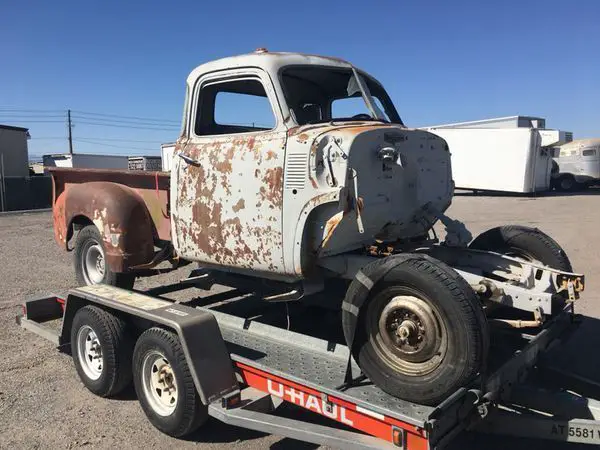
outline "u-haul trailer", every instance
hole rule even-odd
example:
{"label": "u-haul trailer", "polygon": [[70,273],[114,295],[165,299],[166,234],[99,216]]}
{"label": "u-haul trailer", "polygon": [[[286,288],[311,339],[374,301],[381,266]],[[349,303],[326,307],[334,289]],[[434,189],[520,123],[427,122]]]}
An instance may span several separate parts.
{"label": "u-haul trailer", "polygon": [[[178,303],[157,295],[203,283],[204,275],[194,274],[177,284],[145,292],[135,292],[104,285],[87,286],[71,290],[66,299],[50,296],[27,301],[16,321],[23,327],[50,340],[61,349],[71,348],[76,367],[84,384],[99,395],[110,396],[90,381],[89,374],[108,372],[106,367],[98,369],[98,364],[119,362],[120,367],[111,367],[117,385],[132,381],[130,364],[133,359],[133,379],[139,399],[148,418],[157,428],[171,435],[182,436],[210,416],[228,424],[338,448],[351,449],[399,448],[411,450],[443,448],[465,429],[570,442],[600,444],[600,402],[567,392],[570,382],[584,392],[599,387],[592,382],[560,372],[562,391],[550,391],[534,380],[543,375],[559,373],[543,363],[547,350],[565,340],[579,323],[572,304],[531,334],[512,329],[504,338],[492,340],[504,347],[490,359],[488,371],[467,387],[459,389],[436,407],[423,406],[390,396],[361,376],[346,346],[263,323],[258,320],[223,312],[207,306]],[[286,402],[330,419],[325,425],[279,416],[277,407]],[[120,338],[107,343],[107,334],[96,335],[81,316],[102,318],[96,328],[102,330],[102,321]],[[172,398],[176,402],[196,400],[191,405],[184,403],[184,413],[165,423]],[[163,363],[170,347],[180,351],[169,356],[169,371]],[[61,320],[59,332],[46,324],[53,320]],[[150,357],[150,370],[143,370]]]}

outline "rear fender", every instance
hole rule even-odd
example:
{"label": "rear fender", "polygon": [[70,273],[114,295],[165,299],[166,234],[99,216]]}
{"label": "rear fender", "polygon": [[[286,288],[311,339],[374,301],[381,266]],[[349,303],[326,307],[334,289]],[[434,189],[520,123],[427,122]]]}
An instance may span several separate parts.
{"label": "rear fender", "polygon": [[124,185],[110,182],[89,182],[70,186],[56,198],[53,209],[54,230],[55,240],[62,246],[66,248],[68,240],[70,239],[75,218],[86,217],[99,229],[106,251],[106,260],[111,272],[125,272],[131,267],[150,262],[154,255],[154,238],[156,234],[152,220],[142,197],[132,189]]}

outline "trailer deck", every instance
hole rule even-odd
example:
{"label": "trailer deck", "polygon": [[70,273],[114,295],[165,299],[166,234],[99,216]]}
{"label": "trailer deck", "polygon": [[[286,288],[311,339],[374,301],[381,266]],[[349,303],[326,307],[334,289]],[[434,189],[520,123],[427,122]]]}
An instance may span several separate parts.
{"label": "trailer deck", "polygon": [[[596,401],[588,399],[583,412],[581,397],[539,391],[539,385],[525,384],[531,372],[543,369],[540,360],[546,350],[559,343],[577,326],[571,304],[535,334],[513,333],[506,341],[512,349],[506,347],[491,359],[489,371],[470,386],[460,389],[436,408],[420,405],[390,396],[360,375],[351,384],[345,383],[350,351],[345,345],[267,324],[256,318],[238,316],[220,311],[213,306],[194,306],[178,303],[144,293],[132,292],[108,286],[90,286],[71,290],[66,301],[53,295],[27,302],[17,320],[20,325],[64,347],[68,342],[69,311],[79,304],[96,304],[147,320],[151,320],[177,330],[185,348],[211,348],[210,365],[232,365],[238,389],[214,388],[220,396],[198,390],[208,406],[209,414],[226,423],[334,447],[359,449],[388,448],[422,449],[443,447],[464,429],[471,429],[576,442],[600,444],[600,409]],[[278,416],[277,407],[283,402],[291,403],[327,418],[324,425]],[[227,380],[213,368],[207,371],[207,359],[197,352],[188,356],[188,363],[195,372],[197,385],[212,386],[211,376]],[[220,336],[204,333],[204,343],[198,343],[198,326],[209,318],[217,323]],[[43,322],[64,318],[60,332],[47,328]],[[221,337],[227,350],[221,360],[218,351]],[[361,373],[355,363],[351,362],[354,375]],[[561,410],[540,415],[539,411]]]}

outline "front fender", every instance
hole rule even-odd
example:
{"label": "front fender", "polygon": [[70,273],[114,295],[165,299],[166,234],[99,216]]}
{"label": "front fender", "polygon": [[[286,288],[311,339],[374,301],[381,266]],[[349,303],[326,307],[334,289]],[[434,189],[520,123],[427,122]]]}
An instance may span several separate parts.
{"label": "front fender", "polygon": [[156,234],[153,223],[147,208],[141,196],[132,189],[124,185],[110,182],[87,182],[82,184],[71,185],[57,197],[53,207],[54,232],[56,241],[61,245],[66,247],[73,221],[77,218],[85,217],[97,227],[102,237],[106,252],[106,260],[111,272],[124,272],[134,266],[150,262],[154,254],[154,238]]}

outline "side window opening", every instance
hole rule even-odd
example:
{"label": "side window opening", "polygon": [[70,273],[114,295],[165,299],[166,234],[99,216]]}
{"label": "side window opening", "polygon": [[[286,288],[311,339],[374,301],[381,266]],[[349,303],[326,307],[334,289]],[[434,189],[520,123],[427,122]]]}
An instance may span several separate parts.
{"label": "side window opening", "polygon": [[195,134],[200,136],[205,135],[236,134],[269,130],[275,127],[276,121],[269,99],[261,82],[254,78],[243,79],[216,83],[207,85],[202,88],[198,102],[196,115]]}
{"label": "side window opening", "polygon": [[582,155],[585,156],[595,156],[596,154],[596,150],[594,149],[586,149],[588,150],[583,150]]}

